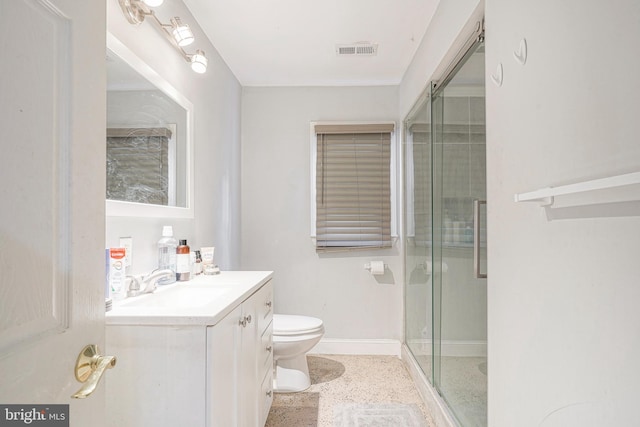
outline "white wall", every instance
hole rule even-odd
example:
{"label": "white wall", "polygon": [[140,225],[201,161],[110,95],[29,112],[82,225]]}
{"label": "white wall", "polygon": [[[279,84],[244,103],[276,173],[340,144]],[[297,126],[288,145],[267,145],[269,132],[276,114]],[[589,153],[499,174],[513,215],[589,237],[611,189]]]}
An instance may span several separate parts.
{"label": "white wall", "polygon": [[[275,312],[316,316],[323,319],[327,338],[352,339],[402,339],[402,262],[398,245],[391,250],[317,255],[310,237],[310,121],[388,121],[397,118],[397,87],[244,87],[242,108],[242,269],[275,270]],[[371,260],[385,260],[391,271],[379,281],[364,270],[364,264]]]}
{"label": "white wall", "polygon": [[[499,61],[504,65],[504,85],[499,88],[487,81],[487,107],[489,266],[488,302],[489,306],[489,425],[493,427],[562,426],[638,426],[637,406],[640,351],[640,269],[638,243],[640,236],[640,213],[637,206],[633,217],[616,217],[621,211],[610,206],[606,209],[610,217],[591,217],[587,209],[576,210],[570,219],[547,221],[543,210],[535,204],[513,202],[514,193],[640,170],[640,150],[638,121],[640,92],[640,59],[637,54],[640,37],[640,3],[636,0],[618,0],[611,2],[575,0],[562,1],[486,0],[486,73],[493,73]],[[529,56],[525,67],[515,63],[512,53],[524,36],[527,40]]]}
{"label": "white wall", "polygon": [[173,225],[176,238],[186,238],[191,247],[216,246],[216,262],[224,269],[237,269],[239,264],[240,224],[239,220],[240,200],[240,107],[241,87],[237,80],[200,29],[195,20],[181,1],[166,2],[155,11],[162,21],[167,23],[172,16],[180,16],[184,22],[190,25],[196,36],[196,42],[186,50],[199,48],[204,50],[209,60],[208,70],[203,76],[193,72],[188,64],[157,29],[153,22],[145,22],[138,26],[133,26],[126,21],[117,0],[107,0],[108,30],[189,99],[194,104],[195,172],[195,218],[190,220],[114,217],[108,217],[106,221],[107,231],[106,246],[116,246],[121,236],[132,236],[134,240],[134,273],[147,272],[156,267],[156,242],[160,237],[163,225]]}

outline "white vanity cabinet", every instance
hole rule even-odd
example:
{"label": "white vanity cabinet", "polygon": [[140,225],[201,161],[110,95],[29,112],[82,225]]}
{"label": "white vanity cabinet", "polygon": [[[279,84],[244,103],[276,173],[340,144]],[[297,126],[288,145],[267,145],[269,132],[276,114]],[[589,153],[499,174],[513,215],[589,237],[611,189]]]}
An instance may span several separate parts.
{"label": "white vanity cabinet", "polygon": [[[229,285],[238,295],[228,295],[219,302],[219,307],[208,314],[204,308],[200,313],[190,314],[185,311],[174,316],[150,311],[137,316],[123,308],[116,308],[107,314],[107,351],[117,356],[117,364],[106,379],[107,409],[107,425],[115,427],[173,427],[178,426],[201,427],[264,427],[273,398],[272,381],[272,325],[273,289],[270,272],[252,276],[250,283],[243,283],[239,272],[226,275]],[[207,285],[194,280],[195,286]]]}
{"label": "white vanity cabinet", "polygon": [[243,427],[264,426],[273,399],[272,378],[273,359],[272,352],[272,319],[273,291],[270,281],[219,323],[207,328],[207,365],[212,369],[207,376],[207,391],[212,397],[212,404],[207,407],[207,427],[223,427],[234,426]]}

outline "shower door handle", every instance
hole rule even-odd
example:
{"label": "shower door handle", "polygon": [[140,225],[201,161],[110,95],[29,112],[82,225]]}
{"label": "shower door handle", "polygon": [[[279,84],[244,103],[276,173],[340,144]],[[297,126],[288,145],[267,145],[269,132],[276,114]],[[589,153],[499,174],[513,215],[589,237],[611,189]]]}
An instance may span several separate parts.
{"label": "shower door handle", "polygon": [[473,202],[474,216],[474,232],[473,236],[474,240],[474,272],[476,278],[487,278],[487,274],[480,271],[480,220],[481,216],[480,209],[480,205],[486,205],[488,201],[484,200],[475,199]]}

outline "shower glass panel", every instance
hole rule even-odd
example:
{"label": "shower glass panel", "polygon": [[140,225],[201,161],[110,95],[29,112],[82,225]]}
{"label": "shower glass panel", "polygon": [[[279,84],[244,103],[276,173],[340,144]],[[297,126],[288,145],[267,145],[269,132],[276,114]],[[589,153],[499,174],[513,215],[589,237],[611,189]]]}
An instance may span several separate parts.
{"label": "shower glass panel", "polygon": [[408,347],[430,383],[432,383],[432,278],[431,272],[432,258],[431,248],[432,234],[431,155],[431,118],[429,93],[424,93],[404,123],[404,140],[403,151],[405,167],[404,192],[405,208],[405,269],[406,273],[405,286],[405,338]]}
{"label": "shower glass panel", "polygon": [[[480,256],[479,272],[486,275],[486,204],[480,204],[479,222],[474,215],[474,200],[486,201],[485,87],[484,58],[484,45],[479,41],[467,53],[453,71],[431,95],[432,132],[433,144],[432,148],[433,292],[433,383],[462,426],[487,426],[487,355],[486,351],[487,331],[487,279],[480,276],[474,267],[474,256]],[[479,227],[480,238],[479,253],[474,253],[474,227]]]}

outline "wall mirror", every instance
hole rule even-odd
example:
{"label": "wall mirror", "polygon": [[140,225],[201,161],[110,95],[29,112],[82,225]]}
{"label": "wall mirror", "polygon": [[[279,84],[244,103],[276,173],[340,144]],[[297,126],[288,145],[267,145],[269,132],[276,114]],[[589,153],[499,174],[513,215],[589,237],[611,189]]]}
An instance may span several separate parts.
{"label": "wall mirror", "polygon": [[107,163],[106,216],[168,217],[193,218],[193,192],[192,125],[193,105],[160,75],[112,35],[107,35],[107,120],[106,143]]}

